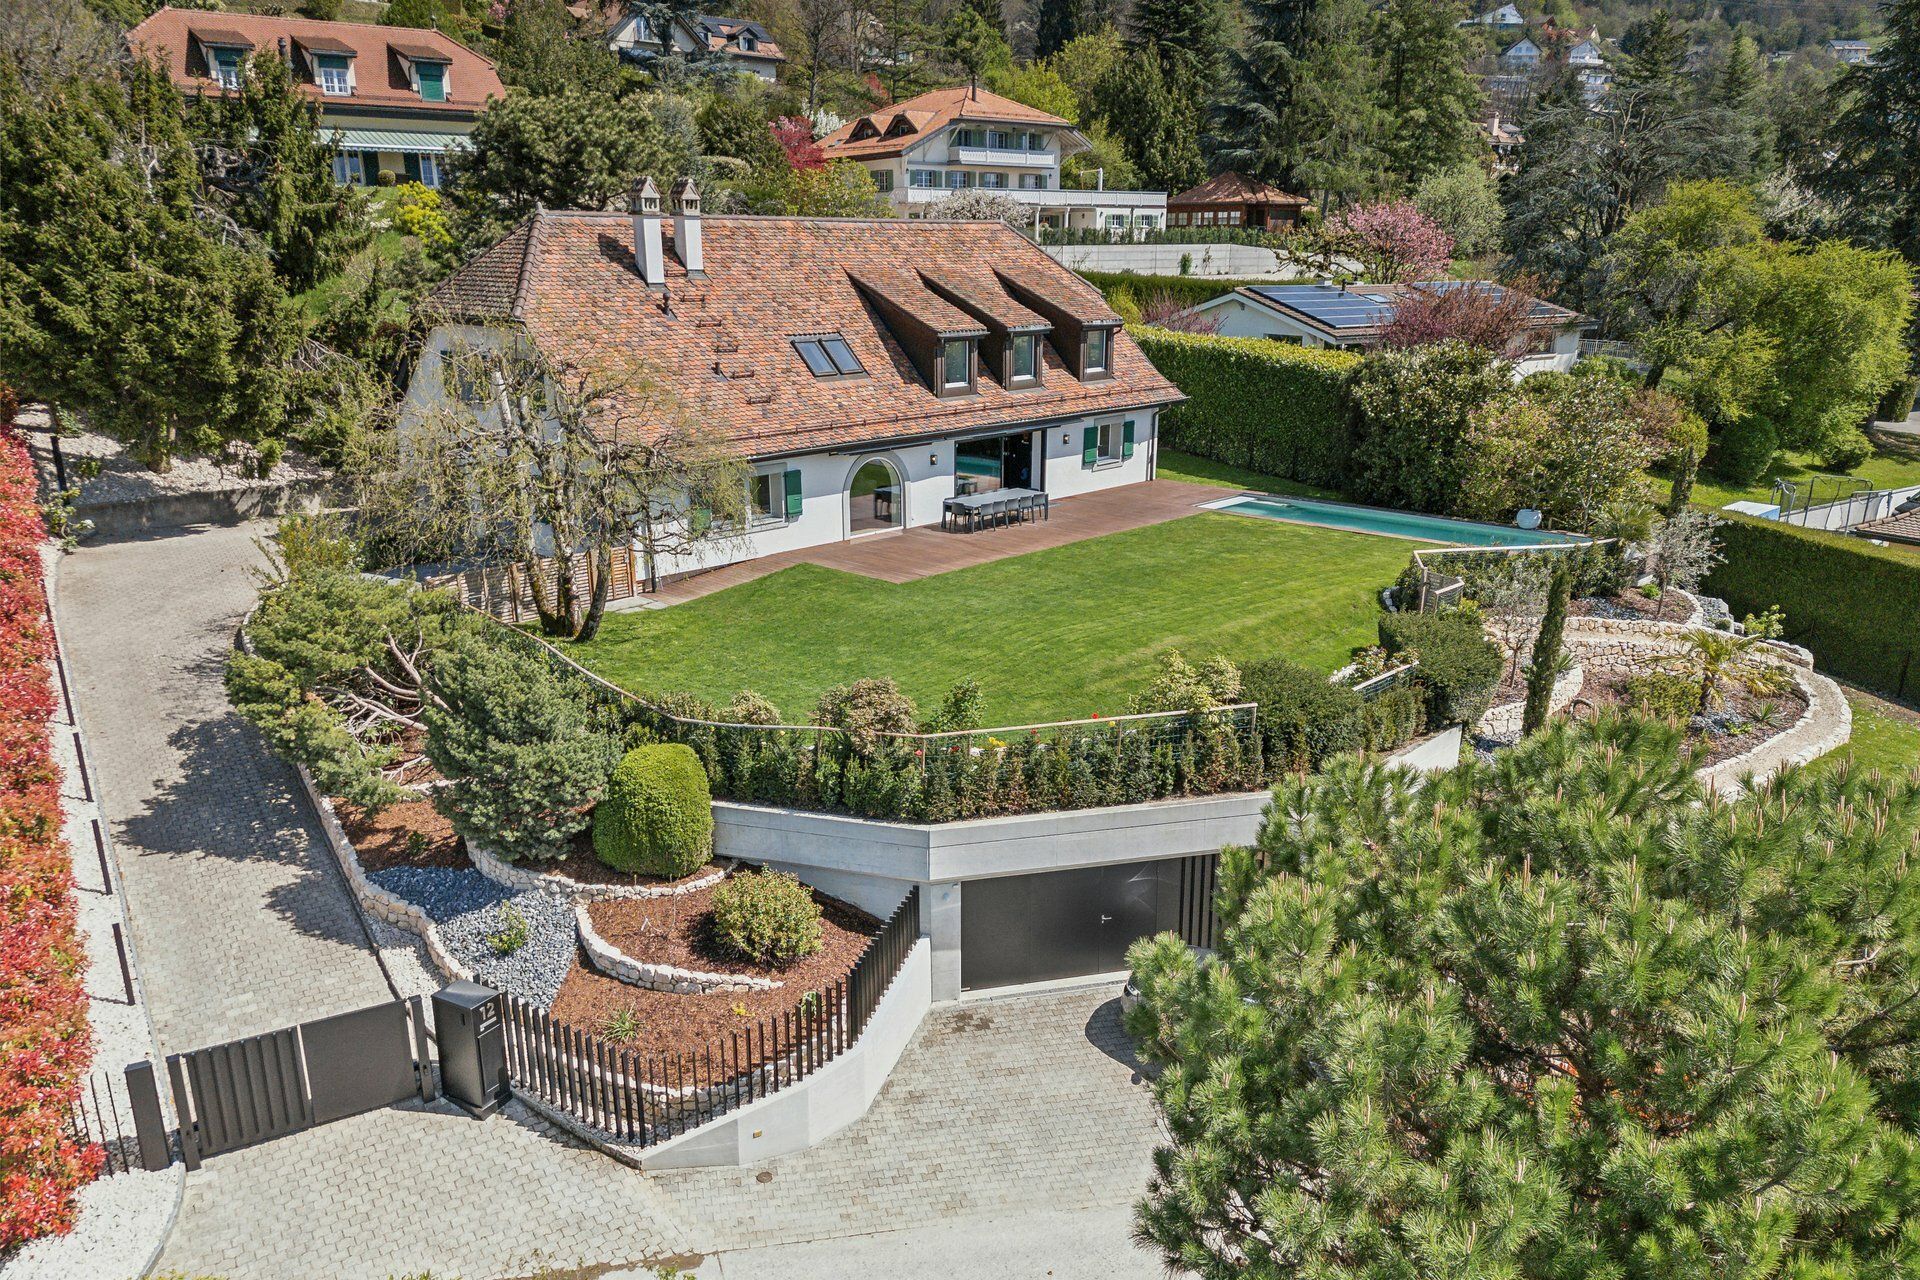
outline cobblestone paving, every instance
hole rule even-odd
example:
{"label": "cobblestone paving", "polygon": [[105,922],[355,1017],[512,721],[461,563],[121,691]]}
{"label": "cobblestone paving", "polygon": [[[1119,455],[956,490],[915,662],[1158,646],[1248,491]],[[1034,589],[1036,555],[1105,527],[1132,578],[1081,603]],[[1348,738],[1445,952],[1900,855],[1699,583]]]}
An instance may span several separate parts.
{"label": "cobblestone paving", "polygon": [[[1121,1027],[1113,988],[965,1003],[934,1010],[864,1120],[817,1148],[752,1168],[652,1174],[692,1230],[691,1247],[702,1254],[859,1235],[958,1218],[994,1218],[1130,1205],[1144,1190],[1157,1135],[1151,1098]],[[1085,1249],[1119,1259],[1140,1258],[1122,1236],[1086,1240]],[[1158,1274],[1157,1265],[1145,1264],[1140,1274]]]}
{"label": "cobblestone paving", "polygon": [[61,617],[74,691],[126,885],[130,914],[160,1041],[168,1052],[194,1048],[377,1002],[390,995],[343,884],[287,767],[264,752],[255,734],[227,707],[220,673],[236,624],[254,597],[255,528],[172,531],[140,540],[86,547],[60,564],[58,584]]}

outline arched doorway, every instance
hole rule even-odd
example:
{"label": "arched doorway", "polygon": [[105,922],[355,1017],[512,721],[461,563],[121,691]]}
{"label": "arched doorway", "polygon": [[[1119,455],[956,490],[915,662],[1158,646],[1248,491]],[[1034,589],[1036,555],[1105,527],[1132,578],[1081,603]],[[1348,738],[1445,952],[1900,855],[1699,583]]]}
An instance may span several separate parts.
{"label": "arched doorway", "polygon": [[883,458],[871,458],[862,463],[850,478],[848,490],[849,514],[849,537],[900,528],[905,516],[904,490],[897,469]]}

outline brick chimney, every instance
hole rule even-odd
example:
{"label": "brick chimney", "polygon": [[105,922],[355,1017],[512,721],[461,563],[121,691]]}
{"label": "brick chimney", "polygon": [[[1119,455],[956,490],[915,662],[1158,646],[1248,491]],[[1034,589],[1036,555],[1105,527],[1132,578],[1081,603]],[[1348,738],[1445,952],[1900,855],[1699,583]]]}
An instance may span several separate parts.
{"label": "brick chimney", "polygon": [[700,214],[700,197],[695,184],[690,177],[681,177],[673,188],[674,239],[676,256],[691,278],[704,278],[702,230]]}
{"label": "brick chimney", "polygon": [[650,290],[664,291],[666,287],[664,269],[661,209],[661,196],[649,175],[637,180],[629,192],[629,209],[634,227],[636,268]]}

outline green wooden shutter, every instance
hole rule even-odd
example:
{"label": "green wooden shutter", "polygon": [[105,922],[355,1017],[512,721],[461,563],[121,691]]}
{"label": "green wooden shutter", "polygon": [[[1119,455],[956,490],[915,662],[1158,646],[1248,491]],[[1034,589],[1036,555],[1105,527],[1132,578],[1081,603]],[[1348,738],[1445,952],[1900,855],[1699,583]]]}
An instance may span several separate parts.
{"label": "green wooden shutter", "polygon": [[802,514],[803,502],[801,472],[796,469],[786,471],[784,479],[785,513],[789,520],[797,518]]}
{"label": "green wooden shutter", "polygon": [[1127,459],[1133,456],[1135,449],[1135,423],[1131,420],[1126,420],[1123,425],[1122,458]]}
{"label": "green wooden shutter", "polygon": [[422,99],[428,102],[440,102],[445,100],[444,83],[445,67],[439,64],[425,63],[418,63],[415,67]]}
{"label": "green wooden shutter", "polygon": [[1098,458],[1098,427],[1089,426],[1083,429],[1083,467],[1091,468],[1096,465]]}

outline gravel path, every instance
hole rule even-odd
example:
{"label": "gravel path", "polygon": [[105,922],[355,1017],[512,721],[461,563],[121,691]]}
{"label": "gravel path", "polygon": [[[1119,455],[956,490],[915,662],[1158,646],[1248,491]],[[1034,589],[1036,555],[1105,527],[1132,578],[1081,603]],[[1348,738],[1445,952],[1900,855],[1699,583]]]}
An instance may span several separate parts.
{"label": "gravel path", "polygon": [[[469,869],[398,867],[368,873],[370,881],[422,908],[434,920],[445,946],[474,971],[479,983],[511,992],[545,1007],[552,1003],[573,962],[576,950],[575,924],[571,906],[536,890],[513,891]],[[514,910],[526,923],[526,943],[502,955],[492,940],[508,930]]]}

